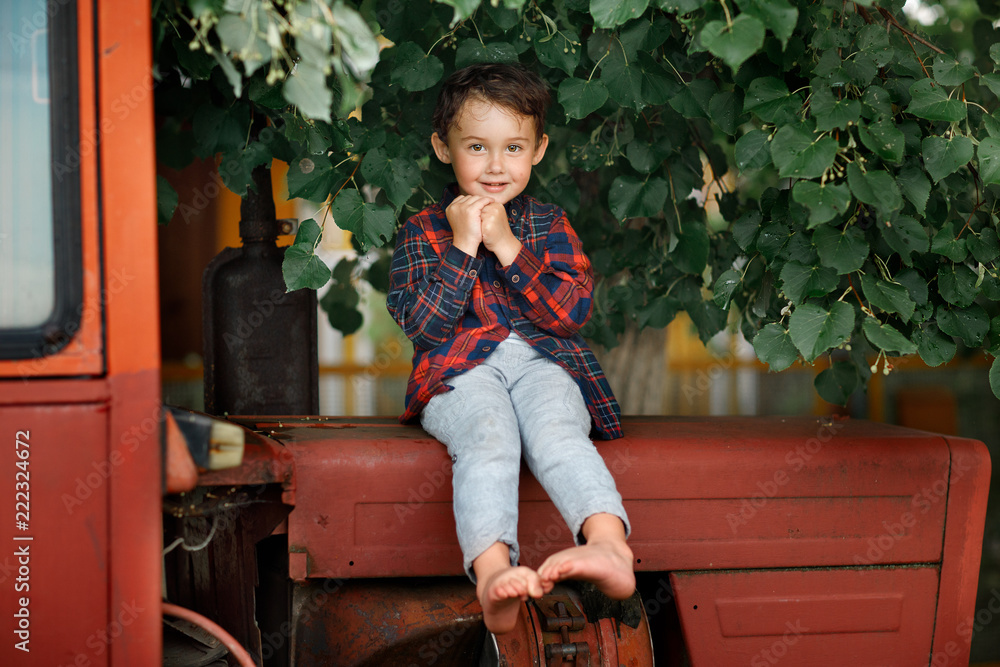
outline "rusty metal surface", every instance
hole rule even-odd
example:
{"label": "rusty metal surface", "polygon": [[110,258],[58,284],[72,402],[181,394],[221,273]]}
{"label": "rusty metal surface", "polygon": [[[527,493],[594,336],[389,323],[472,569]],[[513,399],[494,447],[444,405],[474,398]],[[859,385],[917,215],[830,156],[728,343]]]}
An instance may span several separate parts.
{"label": "rusty metal surface", "polygon": [[497,656],[486,663],[509,667],[545,666],[550,667],[653,667],[653,657],[650,632],[644,607],[638,603],[639,616],[636,627],[630,627],[619,620],[586,613],[581,596],[572,586],[558,585],[551,593],[536,601],[529,601],[522,609],[518,625],[512,633],[491,637]]}
{"label": "rusty metal surface", "polygon": [[407,667],[414,665],[434,665],[438,667],[468,667],[478,665],[485,635],[481,608],[476,598],[474,587],[467,579],[444,578],[408,580],[315,580],[294,586],[292,602],[292,666],[297,667]]}
{"label": "rusty metal surface", "polygon": [[202,486],[253,485],[277,483],[290,486],[293,482],[294,468],[294,457],[281,443],[260,433],[248,430],[245,434],[244,456],[240,467],[204,472],[199,475],[198,484]]}
{"label": "rusty metal surface", "polygon": [[[886,531],[883,522],[893,522],[911,507],[913,495],[928,492],[921,504],[921,520],[905,530],[889,552],[872,554],[872,564],[936,562],[941,558],[945,503],[935,489],[948,484],[949,448],[943,437],[918,431],[853,420],[821,421],[814,418],[629,418],[624,439],[595,443],[616,480],[633,525],[630,544],[636,556],[636,570],[661,571],[700,569],[854,565]],[[419,428],[402,426],[388,420],[257,420],[252,425],[285,445],[294,457],[296,508],[288,519],[292,578],[462,575],[451,507],[450,461],[443,447]],[[530,473],[522,471],[519,533],[523,563],[537,567],[546,556],[571,544],[570,536],[554,507]]]}

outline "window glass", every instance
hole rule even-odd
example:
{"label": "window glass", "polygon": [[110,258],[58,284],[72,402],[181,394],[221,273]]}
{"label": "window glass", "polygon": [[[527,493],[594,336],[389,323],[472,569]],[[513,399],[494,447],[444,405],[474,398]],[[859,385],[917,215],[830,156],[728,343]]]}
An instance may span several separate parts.
{"label": "window glass", "polygon": [[45,0],[0,3],[0,34],[7,37],[0,45],[0,208],[0,328],[21,328],[38,326],[50,319],[55,303],[55,260],[53,230],[50,101],[48,54],[48,17]]}

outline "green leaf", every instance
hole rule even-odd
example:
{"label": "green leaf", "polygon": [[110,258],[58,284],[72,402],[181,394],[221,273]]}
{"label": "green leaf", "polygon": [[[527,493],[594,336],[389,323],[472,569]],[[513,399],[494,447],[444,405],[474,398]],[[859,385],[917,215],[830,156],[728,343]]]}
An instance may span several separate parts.
{"label": "green leaf", "polygon": [[[518,59],[517,51],[512,44],[505,42],[492,42],[485,45],[475,38],[469,38],[462,41],[457,48],[455,56],[455,69],[460,69],[468,65],[480,63],[516,63]],[[475,0],[476,4],[480,0]]]}
{"label": "green leaf", "polygon": [[960,308],[965,308],[972,304],[978,291],[977,286],[977,274],[964,264],[945,264],[938,269],[938,291],[944,300]]}
{"label": "green leaf", "polygon": [[902,207],[902,198],[898,186],[890,174],[877,168],[866,172],[862,172],[855,161],[847,166],[847,178],[851,193],[861,201],[876,207],[881,215],[886,218],[891,218],[893,213]]}
{"label": "green leaf", "polygon": [[815,304],[807,303],[796,307],[790,316],[789,331],[792,341],[805,359],[809,362],[828,350],[839,346],[849,339],[854,326],[855,316],[853,307],[844,302],[835,300],[829,311]]}
{"label": "green leaf", "polygon": [[363,252],[373,247],[380,247],[392,236],[396,225],[396,216],[391,208],[363,202],[360,193],[355,189],[346,189],[341,191],[331,204],[331,210],[335,223],[341,228],[353,233]]}
{"label": "green leaf", "polygon": [[866,118],[878,119],[892,114],[892,101],[890,95],[883,87],[872,85],[867,87],[861,97],[862,111]]}
{"label": "green leaf", "polygon": [[901,354],[911,354],[917,352],[917,346],[891,325],[879,323],[877,319],[868,316],[862,324],[862,329],[867,339],[875,348],[888,352],[897,352]]}
{"label": "green leaf", "polygon": [[737,167],[742,171],[764,167],[772,162],[769,145],[770,133],[755,129],[748,132],[738,139],[735,146],[735,156]]}
{"label": "green leaf", "polygon": [[433,55],[427,55],[415,42],[405,42],[395,47],[396,53],[391,78],[392,82],[409,91],[422,91],[435,85],[442,78],[444,67],[440,59]]}
{"label": "green leaf", "polygon": [[611,29],[628,21],[641,17],[649,5],[649,0],[590,0],[590,13],[597,28]]}
{"label": "green leaf", "polygon": [[780,128],[771,142],[771,155],[781,177],[808,179],[821,177],[826,170],[833,164],[838,149],[837,142],[830,137],[817,138],[813,133],[801,128],[788,125]]}
{"label": "green leaf", "polygon": [[901,162],[904,155],[905,145],[905,137],[903,133],[891,119],[885,119],[869,124],[861,124],[858,128],[859,136],[863,144],[887,162]]}
{"label": "green leaf", "polygon": [[726,308],[733,293],[740,285],[742,278],[741,273],[733,269],[728,269],[721,274],[717,279],[713,288],[713,300],[719,307]]}
{"label": "green leaf", "polygon": [[711,99],[709,105],[709,118],[726,134],[731,135],[735,134],[737,126],[737,122],[742,106],[733,92],[725,91],[714,95]]}
{"label": "green leaf", "polygon": [[800,180],[793,186],[792,193],[793,200],[810,208],[809,228],[825,223],[848,211],[852,200],[850,190],[846,184],[821,184],[814,181]]}
{"label": "green leaf", "polygon": [[911,253],[916,252],[922,254],[928,252],[930,245],[930,238],[925,227],[912,217],[901,215],[891,222],[887,221],[879,224],[883,237],[892,249],[896,251],[908,263]]}
{"label": "green leaf", "polygon": [[980,76],[980,81],[987,86],[994,95],[1000,96],[1000,74],[995,73],[991,73]]}
{"label": "green leaf", "polygon": [[988,137],[981,140],[976,150],[979,163],[979,174],[985,184],[1000,184],[1000,141],[992,137]]}
{"label": "green leaf", "polygon": [[850,397],[860,384],[860,380],[856,366],[851,361],[834,361],[830,367],[820,372],[814,380],[814,387],[821,398],[830,403],[838,405],[845,406]]}
{"label": "green leaf", "polygon": [[570,29],[566,29],[550,36],[542,29],[534,29],[529,31],[531,35],[534,48],[540,62],[548,67],[560,69],[571,77],[580,61],[581,52],[573,43],[579,43],[580,39],[576,32]]}
{"label": "green leaf", "polygon": [[330,121],[331,116],[331,110],[333,99],[332,91],[326,84],[326,77],[321,69],[299,62],[285,82],[283,88],[284,97],[289,103],[297,107],[300,113],[307,118]]}
{"label": "green leaf", "polygon": [[368,152],[361,163],[360,170],[365,179],[372,184],[384,189],[393,205],[398,209],[409,199],[414,188],[421,183],[421,174],[416,162],[409,158],[400,156],[391,156],[385,147],[379,147]]}
{"label": "green leaf", "polygon": [[903,284],[878,280],[870,274],[864,274],[861,278],[862,291],[869,303],[885,312],[898,314],[903,322],[908,322],[917,306],[910,296],[909,291]]}
{"label": "green leaf", "polygon": [[861,104],[858,100],[847,98],[837,99],[828,86],[820,86],[814,89],[811,104],[811,112],[816,120],[817,130],[822,132],[834,129],[846,129],[849,125],[856,124],[860,118]]}
{"label": "green leaf", "polygon": [[608,91],[602,81],[594,79],[588,81],[574,78],[566,78],[558,86],[558,100],[569,118],[583,118],[600,108],[608,98]]}
{"label": "green leaf", "polygon": [[965,103],[956,99],[949,99],[941,85],[930,79],[924,78],[918,80],[910,86],[909,91],[911,99],[906,111],[916,116],[927,120],[957,122],[965,119],[967,111]]}
{"label": "green leaf", "polygon": [[748,87],[744,101],[744,112],[754,114],[764,122],[775,123],[780,122],[785,123],[793,121],[797,113],[800,102],[799,96],[790,93],[786,84],[781,80],[771,77],[760,77],[752,81]]}
{"label": "green leaf", "polygon": [[957,350],[957,345],[952,338],[942,333],[936,324],[930,322],[924,328],[914,329],[913,339],[917,346],[917,351],[922,360],[929,366],[935,367],[952,360]]}
{"label": "green leaf", "polygon": [[798,20],[798,9],[791,5],[785,0],[741,0],[740,6],[743,11],[759,19],[763,25],[767,26],[781,43],[782,49],[786,48],[787,43],[794,31]]}
{"label": "green leaf", "polygon": [[344,3],[342,0],[338,0],[331,8],[333,20],[333,35],[336,43],[340,48],[343,61],[355,79],[363,80],[368,77],[379,61],[380,48],[379,44],[367,23],[358,11]]}
{"label": "green leaf", "polygon": [[967,64],[961,63],[954,59],[939,53],[934,59],[933,68],[934,78],[938,83],[948,86],[955,86],[960,85],[975,76],[976,72],[976,68]]}
{"label": "green leaf", "polygon": [[946,256],[954,262],[961,262],[966,259],[968,252],[966,245],[966,239],[961,237],[956,237],[952,223],[949,221],[942,226],[933,237],[930,250],[934,253]]}
{"label": "green leaf", "polygon": [[991,365],[989,373],[989,379],[991,388],[995,397],[1000,399],[1000,357],[995,357]]}
{"label": "green leaf", "polygon": [[670,259],[679,270],[685,273],[700,275],[704,270],[707,263],[710,249],[707,225],[696,219],[685,222],[677,235],[678,241],[676,248],[669,255]]}
{"label": "green leaf", "polygon": [[684,85],[680,91],[669,99],[669,105],[686,118],[710,118],[711,101],[718,92],[718,87],[715,82],[707,79],[696,79],[688,84]]}
{"label": "green leaf", "polygon": [[975,348],[982,344],[986,334],[989,330],[990,322],[989,317],[984,309],[978,304],[974,303],[967,308],[938,308],[936,312],[937,324],[941,331],[948,335],[961,338],[967,347]]}
{"label": "green leaf", "polygon": [[289,166],[287,174],[287,185],[290,198],[300,198],[312,201],[324,201],[334,188],[339,176],[329,159],[324,156],[312,156],[299,158]]}
{"label": "green leaf", "polygon": [[1000,243],[996,232],[990,227],[985,227],[977,234],[972,234],[966,237],[966,247],[972,254],[977,261],[983,264],[989,264],[1000,256]]}
{"label": "green leaf", "polygon": [[171,184],[161,175],[157,174],[157,202],[158,224],[165,225],[169,223],[179,203],[179,198],[178,194]]}
{"label": "green leaf", "polygon": [[611,98],[621,105],[639,112],[647,105],[643,93],[643,73],[639,67],[627,64],[623,58],[615,58],[602,69],[601,78]]}
{"label": "green leaf", "polygon": [[451,27],[468,18],[476,11],[480,4],[480,0],[436,0],[442,4],[450,6],[454,8],[454,14],[450,24]]}
{"label": "green leaf", "polygon": [[824,266],[808,265],[795,261],[789,261],[783,267],[780,274],[782,289],[786,297],[794,304],[801,304],[806,298],[822,296],[836,288],[839,282],[839,277],[834,269]]}
{"label": "green leaf", "polygon": [[968,137],[953,135],[948,139],[938,136],[932,136],[924,138],[921,144],[923,158],[925,167],[935,183],[953,173],[973,159],[974,149],[972,142]]}
{"label": "green leaf", "polygon": [[758,19],[745,12],[737,16],[730,25],[723,21],[710,21],[706,23],[699,36],[702,45],[711,53],[719,57],[736,72],[744,61],[761,49],[765,35],[765,25]]}
{"label": "green leaf", "polygon": [[759,231],[762,220],[762,215],[759,209],[754,208],[743,214],[737,221],[733,223],[732,230],[733,237],[736,241],[742,250],[747,251],[754,242]]}
{"label": "green leaf", "polygon": [[631,175],[615,177],[609,192],[609,207],[618,220],[622,221],[632,217],[652,217],[657,215],[662,209],[669,193],[669,186],[666,180],[658,177],[652,177],[642,181]]}
{"label": "green leaf", "polygon": [[754,338],[752,343],[756,354],[759,360],[768,364],[771,371],[779,372],[788,368],[798,359],[799,353],[792,341],[790,333],[778,324],[770,323],[763,327]]}
{"label": "green leaf", "polygon": [[287,290],[292,291],[303,288],[312,289],[318,289],[324,286],[331,278],[331,272],[328,266],[315,253],[315,249],[322,231],[318,224],[310,218],[301,222],[293,245],[285,249],[282,267],[282,271]]}
{"label": "green leaf", "polygon": [[927,201],[931,190],[931,184],[925,173],[921,169],[914,167],[908,167],[897,173],[897,183],[902,193],[914,206],[919,214],[923,215],[925,210]]}
{"label": "green leaf", "polygon": [[863,232],[855,226],[851,225],[839,230],[833,227],[824,225],[816,229],[813,236],[813,241],[823,264],[835,268],[840,275],[856,271],[861,268],[869,254],[869,247]]}

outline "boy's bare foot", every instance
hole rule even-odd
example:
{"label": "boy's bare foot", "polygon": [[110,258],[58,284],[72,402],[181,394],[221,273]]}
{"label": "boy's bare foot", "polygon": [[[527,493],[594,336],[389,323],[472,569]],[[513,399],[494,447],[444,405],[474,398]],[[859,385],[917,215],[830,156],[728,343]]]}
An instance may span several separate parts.
{"label": "boy's bare foot", "polygon": [[486,627],[495,634],[502,634],[513,630],[517,622],[521,604],[530,597],[541,598],[544,592],[541,579],[535,571],[527,567],[510,565],[509,548],[504,543],[496,543],[473,561],[473,569],[476,574],[477,584],[477,596],[483,611],[483,617]]}
{"label": "boy's bare foot", "polygon": [[496,572],[488,580],[481,580],[477,586],[477,595],[483,610],[484,623],[489,630],[497,635],[512,631],[517,623],[521,605],[530,597],[540,598],[543,594],[540,578],[534,570],[520,565]]}
{"label": "boy's bare foot", "polygon": [[582,531],[587,541],[584,545],[569,548],[552,555],[539,567],[538,574],[545,589],[550,591],[554,583],[567,579],[579,579],[593,583],[607,596],[614,599],[626,599],[635,591],[635,578],[633,568],[633,555],[625,540],[624,526],[619,518],[608,514],[598,514],[587,518]]}

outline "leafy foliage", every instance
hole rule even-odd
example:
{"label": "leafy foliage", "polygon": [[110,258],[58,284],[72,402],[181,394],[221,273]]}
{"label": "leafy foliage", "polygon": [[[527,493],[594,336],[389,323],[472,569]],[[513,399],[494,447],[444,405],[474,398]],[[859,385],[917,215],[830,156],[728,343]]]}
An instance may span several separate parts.
{"label": "leafy foliage", "polygon": [[[535,170],[533,192],[566,208],[602,278],[595,293],[595,315],[584,334],[610,347],[627,325],[663,326],[684,309],[705,341],[730,324],[739,329],[773,371],[830,356],[831,365],[816,377],[816,389],[826,399],[841,403],[894,355],[917,354],[932,367],[973,348],[1000,355],[997,195],[1000,182],[1000,48],[991,30],[976,29],[977,60],[946,53],[905,26],[901,0],[847,3],[837,0],[493,0],[278,1],[272,4],[209,0],[172,1],[159,5],[159,106],[164,146],[188,146],[202,157],[221,152],[224,181],[236,192],[245,193],[252,168],[275,157],[289,162],[289,192],[325,204],[323,217],[353,231],[360,252],[388,245],[399,222],[437,198],[451,174],[430,155],[430,117],[440,79],[465,63],[518,60],[540,72],[554,91],[548,154]],[[313,261],[314,238],[304,237],[285,270],[289,288],[315,287],[328,276]],[[347,327],[356,327],[347,271],[334,269],[335,307]],[[692,191],[709,192],[712,213]],[[989,378],[1000,396],[998,363]],[[740,187],[726,185],[734,172]]]}

